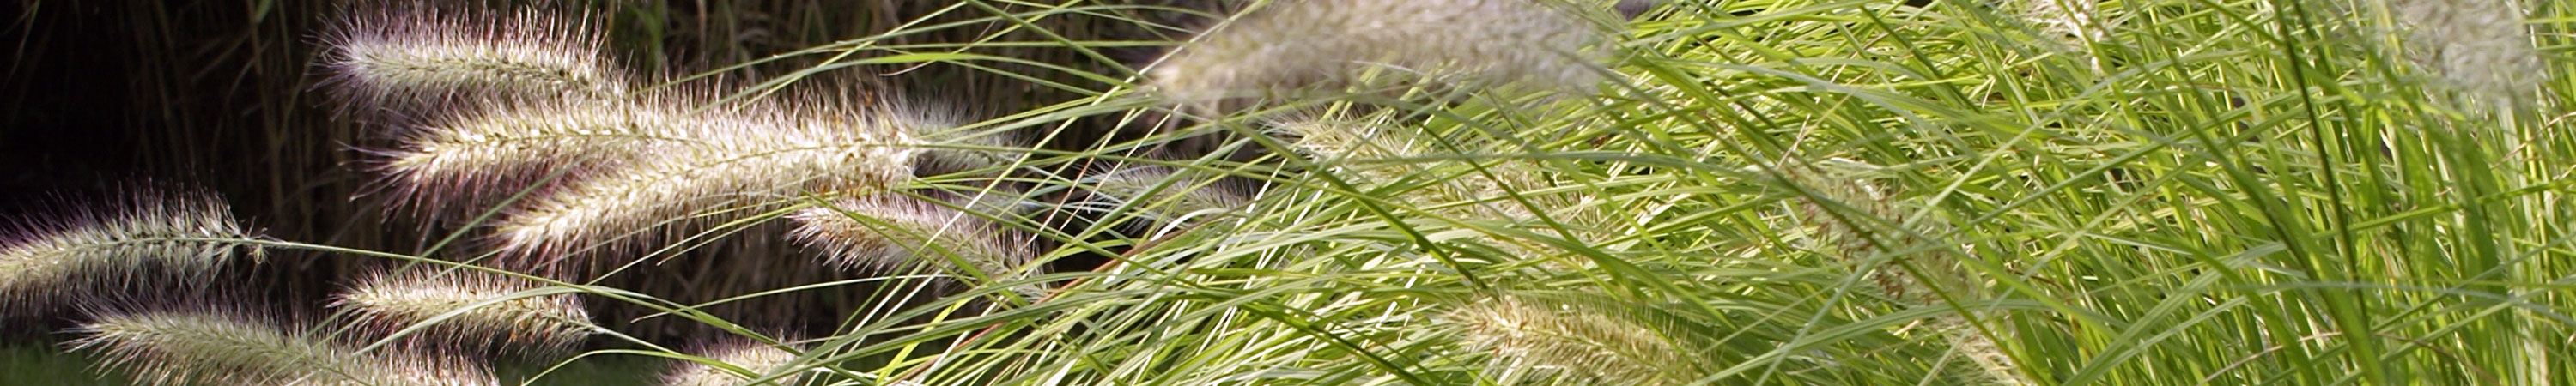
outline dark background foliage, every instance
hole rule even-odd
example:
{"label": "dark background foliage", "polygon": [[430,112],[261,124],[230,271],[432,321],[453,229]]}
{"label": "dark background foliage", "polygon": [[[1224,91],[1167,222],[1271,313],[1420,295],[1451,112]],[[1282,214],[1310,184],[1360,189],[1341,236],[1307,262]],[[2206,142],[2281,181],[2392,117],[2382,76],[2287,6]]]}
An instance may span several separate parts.
{"label": "dark background foliage", "polygon": [[[0,91],[0,196],[12,221],[24,221],[29,210],[77,202],[137,186],[192,186],[224,195],[244,220],[277,238],[406,254],[456,228],[413,220],[367,193],[374,176],[364,172],[362,147],[383,143],[389,129],[334,115],[312,69],[321,34],[352,5],[317,1],[110,1],[33,1],[15,4],[5,36],[9,56]],[[1032,10],[1028,6],[979,2],[783,0],[627,1],[544,5],[593,18],[607,28],[611,54],[643,74],[687,75],[747,62],[763,62],[715,74],[731,85],[762,81],[813,65],[820,56],[771,57],[806,47],[878,34],[912,20],[957,21]],[[1000,76],[1008,71],[1100,90],[1108,85],[1026,65],[976,63],[981,69],[949,63],[915,67],[862,67],[819,74],[825,84],[938,102],[974,118],[1077,99],[1082,94]],[[816,267],[792,247],[754,235],[606,282],[681,301],[696,301],[859,275]],[[273,305],[283,312],[312,315],[342,281],[383,265],[356,257],[285,254],[246,269],[246,278],[197,278],[245,285],[245,294],[219,295],[226,301]],[[1059,13],[1032,24],[1077,40],[1156,42],[1173,40],[1197,19],[1209,0],[1141,0],[1128,3],[1148,6],[1112,15]],[[872,300],[866,288],[851,287],[726,305],[717,311],[748,323],[809,330],[834,326],[839,312]],[[1125,44],[1089,53],[1063,48],[975,47],[973,53],[1028,59],[1108,74],[1155,56],[1153,44]],[[1004,20],[901,36],[889,45],[976,41],[1052,41]],[[11,316],[6,341],[44,341],[72,321],[68,312]],[[1080,126],[1045,146],[1075,149],[1111,134],[1109,123]],[[635,310],[596,305],[602,322],[618,329]],[[142,298],[189,301],[212,294],[155,293]],[[676,335],[686,322],[632,329]],[[476,6],[492,9],[520,9],[522,2],[486,1]]]}

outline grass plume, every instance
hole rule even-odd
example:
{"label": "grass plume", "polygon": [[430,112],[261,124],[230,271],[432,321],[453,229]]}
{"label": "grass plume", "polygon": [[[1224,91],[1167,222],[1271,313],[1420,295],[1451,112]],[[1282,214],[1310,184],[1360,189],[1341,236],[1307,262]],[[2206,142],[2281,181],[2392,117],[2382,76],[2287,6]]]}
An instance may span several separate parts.
{"label": "grass plume", "polygon": [[[146,190],[93,205],[70,205],[70,209],[32,214],[12,223],[0,245],[0,299],[9,299],[11,304],[40,304],[93,280],[128,277],[149,270],[161,270],[194,277],[212,274],[239,256],[240,243],[257,237],[233,219],[230,208],[220,197],[204,193]],[[249,256],[260,256],[255,246]]]}
{"label": "grass plume", "polygon": [[1469,347],[1492,354],[1498,362],[1496,368],[1524,368],[1543,369],[1594,381],[1635,385],[1686,385],[1696,379],[1687,370],[1695,365],[1685,353],[1696,348],[1678,347],[1656,327],[1633,320],[1579,307],[1551,306],[1545,303],[1510,297],[1500,297],[1456,306],[1440,317],[1443,322],[1458,329],[1462,339]]}
{"label": "grass plume", "polygon": [[[803,193],[876,190],[911,177],[917,147],[907,133],[922,125],[945,125],[899,109],[799,109],[749,107],[742,111],[701,117],[704,136],[670,146],[657,147],[628,165],[602,170],[511,210],[495,225],[502,252],[526,258],[558,258],[599,248],[616,248],[615,243],[677,225],[747,218],[757,213],[753,209],[776,207]],[[536,262],[538,266],[552,266],[552,261]]]}
{"label": "grass plume", "polygon": [[700,134],[691,113],[667,109],[655,104],[606,104],[595,102],[529,102],[516,106],[468,112],[413,128],[396,148],[375,151],[383,158],[377,167],[398,201],[430,209],[473,210],[525,187],[543,182],[551,173],[566,173],[562,178],[578,178],[590,171],[628,163],[658,147],[688,140]]}
{"label": "grass plume", "polygon": [[824,205],[800,210],[790,216],[796,224],[791,237],[810,248],[820,250],[830,264],[889,270],[925,264],[946,267],[951,258],[961,265],[949,271],[965,276],[976,276],[955,270],[970,268],[982,275],[1001,275],[1015,271],[1035,257],[1034,236],[996,225],[984,217],[918,198],[889,193],[831,200]]}
{"label": "grass plume", "polygon": [[[1782,173],[1806,192],[1798,207],[1802,217],[1813,226],[1817,243],[1852,262],[1867,262],[1886,257],[1885,263],[1863,263],[1857,270],[1876,281],[1885,295],[1914,305],[1935,305],[1944,303],[1941,294],[1972,300],[1984,297],[1981,276],[1960,266],[1953,252],[1932,243],[1945,232],[1940,223],[1916,215],[1879,186],[1847,174],[1866,172],[1834,169],[1878,169],[1873,165],[1837,159],[1824,162],[1783,166]],[[1977,366],[1987,385],[2024,385],[2035,384],[2020,373],[2020,365],[2000,347],[1995,338],[1973,325],[1970,316],[1951,313],[1927,322],[1935,333],[1945,335],[1953,353],[1968,359]],[[1968,315],[1992,316],[1971,310]]]}
{"label": "grass plume", "polygon": [[[710,361],[726,365],[722,367],[705,362],[695,361],[683,362],[665,374],[660,384],[666,386],[745,386],[754,385],[753,380],[776,371],[798,358],[797,354],[775,346],[744,340],[736,340],[718,344],[709,344],[699,355]],[[762,384],[792,385],[794,377],[783,377]]]}
{"label": "grass plume", "polygon": [[158,311],[102,315],[74,330],[85,337],[68,343],[76,350],[93,351],[105,357],[104,366],[120,368],[134,375],[138,383],[150,385],[384,385],[454,386],[499,384],[478,365],[454,358],[360,353],[317,337],[282,331],[272,322],[232,312],[212,311]]}
{"label": "grass plume", "polygon": [[429,5],[391,5],[357,10],[325,38],[329,50],[322,61],[343,101],[354,105],[383,107],[398,103],[439,101],[457,97],[500,96],[522,99],[558,98],[613,99],[625,94],[630,81],[602,52],[600,39],[583,19],[533,10],[504,15],[448,10]]}
{"label": "grass plume", "polygon": [[406,272],[383,274],[349,288],[336,296],[335,306],[355,312],[360,324],[389,333],[424,323],[434,323],[419,334],[403,338],[418,346],[456,346],[520,351],[549,352],[568,349],[591,334],[590,319],[579,298],[571,294],[523,296],[517,294],[540,288],[527,280],[475,271],[445,271],[417,269]]}
{"label": "grass plume", "polygon": [[1155,63],[1148,74],[1158,91],[1186,103],[1256,95],[1320,83],[1347,81],[1363,67],[1382,66],[1422,72],[1468,74],[1491,81],[1524,83],[1547,89],[1583,90],[1599,80],[1594,59],[1603,55],[1594,48],[1603,37],[1596,23],[1568,5],[1532,0],[1284,0],[1251,10],[1229,21],[1213,26]]}
{"label": "grass plume", "polygon": [[2547,75],[2535,45],[2521,2],[2510,0],[2449,1],[2445,0],[2389,0],[2397,17],[2409,32],[2406,43],[2418,65],[2443,80],[2442,85],[2490,106],[2509,107],[2531,102],[2536,85]]}
{"label": "grass plume", "polygon": [[1250,206],[1257,187],[1194,170],[1159,166],[1129,166],[1107,171],[1086,179],[1092,194],[1102,200],[1081,205],[1099,205],[1093,209],[1113,216],[1100,223],[1113,224],[1131,234],[1148,234],[1153,228],[1168,227],[1238,213]]}

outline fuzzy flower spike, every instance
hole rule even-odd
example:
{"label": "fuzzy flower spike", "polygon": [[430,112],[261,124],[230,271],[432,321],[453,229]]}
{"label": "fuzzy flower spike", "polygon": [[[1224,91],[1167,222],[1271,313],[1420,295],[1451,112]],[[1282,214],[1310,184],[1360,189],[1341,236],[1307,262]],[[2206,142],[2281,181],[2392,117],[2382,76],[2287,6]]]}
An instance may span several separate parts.
{"label": "fuzzy flower spike", "polygon": [[101,365],[131,373],[139,385],[296,385],[463,386],[499,384],[480,365],[460,358],[382,353],[359,354],[357,350],[313,336],[279,330],[276,323],[236,311],[188,310],[104,314],[74,330],[85,337],[68,343],[76,350],[93,351],[104,358]]}
{"label": "fuzzy flower spike", "polygon": [[[753,386],[752,378],[774,372],[798,358],[797,354],[771,345],[740,339],[733,339],[714,344],[702,344],[705,348],[698,350],[708,360],[748,371],[750,376],[735,370],[695,361],[684,362],[664,375],[660,384],[667,386]],[[791,376],[760,384],[796,384],[791,381],[796,378]]]}
{"label": "fuzzy flower spike", "polygon": [[1463,344],[1492,355],[1499,361],[1513,361],[1557,371],[1568,378],[1613,384],[1647,385],[1686,384],[1695,377],[1684,375],[1692,364],[1683,353],[1697,348],[1679,346],[1654,327],[1632,319],[1570,306],[1510,297],[1497,297],[1456,307],[1440,317],[1443,322],[1458,329]]}
{"label": "fuzzy flower spike", "polygon": [[510,106],[470,111],[414,125],[397,147],[372,151],[380,156],[375,168],[386,177],[381,186],[402,204],[431,212],[468,213],[478,211],[523,189],[557,186],[545,182],[572,180],[652,154],[656,147],[680,144],[704,135],[701,114],[670,107],[684,104],[674,101],[619,103],[589,101],[531,101]]}
{"label": "fuzzy flower spike", "polygon": [[1574,6],[1542,0],[1280,0],[1214,26],[1155,63],[1147,74],[1162,93],[1184,103],[1211,102],[1227,98],[1253,96],[1325,82],[1347,81],[1365,67],[1390,67],[1409,72],[1464,74],[1490,81],[1523,83],[1537,88],[1573,91],[1586,90],[1599,79],[1593,61],[1606,55],[1598,48],[1603,35],[1594,20]]}
{"label": "fuzzy flower spike", "polygon": [[750,218],[767,209],[781,207],[802,195],[823,192],[855,192],[883,188],[912,177],[917,146],[908,127],[948,124],[901,108],[869,108],[853,109],[752,106],[739,111],[693,117],[697,135],[672,146],[655,147],[626,164],[602,170],[508,211],[495,226],[500,250],[520,264],[550,267],[569,255],[621,249],[620,243],[671,231]]}
{"label": "fuzzy flower spike", "polygon": [[898,194],[888,193],[834,200],[825,205],[800,210],[789,217],[797,223],[792,237],[810,248],[821,250],[833,265],[866,267],[889,270],[921,265],[956,268],[946,270],[966,277],[969,267],[982,275],[1001,276],[1015,271],[1035,257],[1034,237],[996,224],[982,217],[933,202]]}
{"label": "fuzzy flower spike", "polygon": [[538,288],[532,281],[477,271],[444,271],[423,269],[399,273],[383,274],[339,293],[335,305],[355,312],[362,325],[389,333],[412,327],[419,323],[436,323],[407,340],[415,346],[437,346],[497,349],[507,351],[546,352],[568,349],[590,334],[589,317],[578,298],[570,294],[512,297],[516,294]]}
{"label": "fuzzy flower spike", "polygon": [[2547,73],[2538,52],[2521,2],[2512,0],[2390,0],[2398,18],[2411,32],[2406,42],[2421,67],[2440,78],[2450,88],[2469,98],[2497,107],[2515,107],[2533,100],[2534,85],[2540,84]]}
{"label": "fuzzy flower spike", "polygon": [[[96,280],[124,278],[155,269],[200,277],[220,269],[236,257],[240,243],[257,237],[235,222],[226,203],[209,193],[145,192],[101,205],[51,213],[39,213],[9,226],[0,238],[0,298],[17,305],[41,304]],[[250,256],[259,256],[255,247]]]}
{"label": "fuzzy flower spike", "polygon": [[409,103],[434,103],[460,97],[567,98],[601,100],[624,96],[630,82],[602,52],[596,29],[579,24],[581,19],[532,10],[501,16],[442,10],[437,6],[413,4],[358,10],[325,39],[330,50],[322,60],[343,100],[356,106],[379,107]]}

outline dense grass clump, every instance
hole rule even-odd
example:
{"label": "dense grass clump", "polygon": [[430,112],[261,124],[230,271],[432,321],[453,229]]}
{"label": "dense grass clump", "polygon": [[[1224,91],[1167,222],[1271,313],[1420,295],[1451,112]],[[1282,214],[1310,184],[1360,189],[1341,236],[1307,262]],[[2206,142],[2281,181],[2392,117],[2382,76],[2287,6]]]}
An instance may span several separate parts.
{"label": "dense grass clump", "polygon": [[[2126,385],[2543,384],[2576,373],[2567,180],[2576,163],[2576,82],[2568,32],[2576,8],[2561,4],[2334,1],[1670,2],[1274,0],[1214,6],[1149,2],[1012,7],[969,1],[945,8],[993,23],[948,23],[957,13],[778,54],[823,63],[758,83],[637,76],[605,64],[593,31],[512,31],[581,23],[409,24],[329,42],[345,53],[440,44],[386,60],[453,55],[478,64],[417,83],[349,53],[331,65],[344,102],[402,111],[404,136],[369,153],[396,199],[429,204],[458,247],[415,254],[220,235],[204,239],[403,263],[413,269],[352,285],[327,323],[370,343],[355,349],[242,317],[105,314],[77,345],[148,381],[304,377],[272,360],[320,360],[358,379],[409,379],[424,360],[377,349],[464,348],[463,353],[581,351],[580,355],[499,358],[565,364],[601,357],[673,358],[662,384],[1149,384]],[[863,65],[960,66],[1078,95],[995,113],[805,80]],[[710,286],[703,302],[617,288],[614,280],[713,264],[690,254],[779,244],[793,252],[728,254],[718,262],[790,266],[731,277],[758,288]],[[1108,56],[1137,42],[1049,29],[1049,19],[1142,11],[1195,14],[1156,55]],[[839,322],[819,327],[708,312],[713,307],[836,289],[866,293],[862,309],[787,308]],[[594,322],[585,305],[636,308],[698,329],[678,345]],[[1079,53],[1070,65],[979,53],[977,47],[1058,47]],[[190,365],[211,344],[274,347],[234,363]],[[983,38],[931,44],[902,38],[1003,25]],[[864,272],[866,280],[796,281],[802,271]],[[1104,122],[1126,132],[1067,139]],[[218,329],[253,341],[190,340]]]}

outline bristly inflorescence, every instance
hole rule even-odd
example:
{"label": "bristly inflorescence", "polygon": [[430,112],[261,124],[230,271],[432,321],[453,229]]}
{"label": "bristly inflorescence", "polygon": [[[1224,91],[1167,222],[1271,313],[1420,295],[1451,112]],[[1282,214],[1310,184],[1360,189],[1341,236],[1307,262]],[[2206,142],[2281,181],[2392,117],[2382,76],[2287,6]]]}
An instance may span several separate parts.
{"label": "bristly inflorescence", "polygon": [[[683,362],[663,376],[660,384],[666,386],[752,386],[755,379],[776,374],[782,367],[798,358],[797,354],[772,345],[741,339],[731,339],[720,343],[702,344],[697,355],[735,368],[731,369],[694,361]],[[766,384],[788,385],[796,377],[790,376],[771,378]]]}
{"label": "bristly inflorescence", "polygon": [[325,39],[332,50],[324,56],[322,66],[328,68],[341,100],[359,108],[426,107],[459,98],[558,99],[610,100],[620,98],[630,90],[629,75],[617,68],[602,51],[597,29],[584,25],[586,19],[536,11],[499,15],[441,9],[433,5],[411,4],[356,9]]}
{"label": "bristly inflorescence", "polygon": [[74,330],[85,337],[68,343],[76,350],[88,350],[104,356],[103,366],[121,369],[135,376],[138,383],[149,385],[335,385],[452,386],[497,385],[498,381],[474,362],[453,357],[380,352],[368,353],[318,337],[282,330],[272,321],[235,311],[202,310],[106,313]]}
{"label": "bristly inflorescence", "polygon": [[801,195],[829,192],[859,192],[883,188],[910,178],[917,147],[908,134],[914,126],[946,124],[921,121],[922,115],[884,109],[803,109],[753,107],[740,111],[698,117],[703,136],[649,149],[634,162],[597,171],[506,212],[495,226],[501,251],[512,256],[546,258],[589,252],[661,230],[680,229],[688,225],[751,218],[764,209],[782,207]]}
{"label": "bristly inflorescence", "polygon": [[1262,188],[1250,183],[1226,178],[1213,171],[1152,165],[1122,167],[1102,172],[1083,181],[1097,200],[1082,205],[1105,216],[1101,221],[1133,234],[1149,234],[1181,225],[1197,224],[1224,216],[1238,214],[1252,205],[1254,197]]}
{"label": "bristly inflorescence", "polygon": [[354,312],[359,324],[387,335],[425,323],[430,324],[415,335],[399,338],[415,348],[443,348],[455,345],[473,351],[555,352],[571,348],[591,334],[590,317],[574,294],[527,294],[541,286],[530,280],[478,271],[417,269],[403,272],[382,274],[350,287],[336,296],[335,306]]}
{"label": "bristly inflorescence", "polygon": [[6,240],[0,240],[0,298],[14,305],[42,304],[86,284],[128,278],[139,273],[156,270],[196,277],[218,271],[248,248],[250,257],[258,257],[258,247],[244,245],[257,237],[234,220],[227,204],[213,194],[146,190],[129,196],[115,198],[98,205],[73,205],[72,209],[34,214],[8,228]]}
{"label": "bristly inflorescence", "polygon": [[375,169],[387,176],[386,187],[403,203],[432,212],[459,212],[476,210],[522,190],[554,185],[547,182],[578,178],[595,171],[631,163],[658,147],[673,146],[704,136],[706,128],[695,113],[653,103],[611,103],[580,101],[529,101],[512,107],[483,109],[435,119],[407,130],[398,147],[374,151],[382,157]]}
{"label": "bristly inflorescence", "polygon": [[1362,69],[1375,66],[1428,74],[1468,74],[1488,81],[1522,83],[1544,89],[1580,91],[1601,79],[1594,63],[1604,55],[1597,44],[1603,39],[1599,25],[1578,7],[1541,0],[1282,0],[1209,28],[1151,66],[1152,85],[1165,95],[1188,104],[1351,80]]}
{"label": "bristly inflorescence", "polygon": [[[1533,228],[1541,233],[1594,244],[1610,238],[1608,220],[1599,215],[1595,196],[1544,191],[1555,184],[1547,175],[1544,163],[1530,159],[1479,155],[1489,141],[1443,139],[1428,133],[1403,130],[1383,116],[1350,118],[1327,116],[1312,116],[1279,120],[1270,124],[1274,132],[1293,138],[1291,146],[1319,162],[1320,171],[1345,180],[1361,192],[1382,196],[1425,214],[1454,221],[1500,223]],[[1499,247],[1506,255],[1525,259],[1565,255],[1541,240],[1521,240],[1490,233],[1476,240]]]}
{"label": "bristly inflorescence", "polygon": [[2397,17],[2410,32],[2405,42],[2419,65],[2445,82],[2447,87],[2488,106],[2512,107],[2531,102],[2536,85],[2547,76],[2520,1],[2502,0],[2451,1],[2445,0],[2390,0]]}
{"label": "bristly inflorescence", "polygon": [[1495,356],[1496,361],[1517,361],[1520,366],[1551,370],[1577,379],[1616,384],[1645,385],[1688,384],[1693,377],[1676,376],[1690,364],[1684,351],[1697,348],[1678,346],[1654,326],[1602,312],[1513,297],[1498,297],[1457,306],[1440,317],[1442,321],[1458,329],[1464,344]]}
{"label": "bristly inflorescence", "polygon": [[799,210],[789,216],[797,224],[791,236],[802,244],[819,251],[832,265],[890,270],[922,265],[948,268],[942,270],[961,276],[1005,277],[1035,258],[1035,236],[1000,226],[979,214],[962,211],[939,203],[895,193],[882,193],[824,201],[822,205]]}
{"label": "bristly inflorescence", "polygon": [[[1953,251],[1933,243],[1947,230],[1941,224],[1923,218],[1868,181],[1835,172],[1832,167],[1869,169],[1877,166],[1837,159],[1814,163],[1782,163],[1778,171],[1805,192],[1798,206],[1800,214],[1815,230],[1815,243],[1853,262],[1863,262],[1858,272],[1874,279],[1888,297],[1916,305],[1933,305],[1943,303],[1942,295],[1972,299],[1983,296],[1982,278],[1963,267]],[[1928,322],[1934,333],[1942,334],[1951,344],[1951,351],[1975,364],[1984,383],[2000,385],[2035,384],[2021,375],[2018,361],[2006,354],[1995,338],[1973,324],[1970,316],[1993,316],[1972,310],[1961,314],[1944,315]],[[1885,263],[1867,264],[1878,258],[1889,258]]]}

